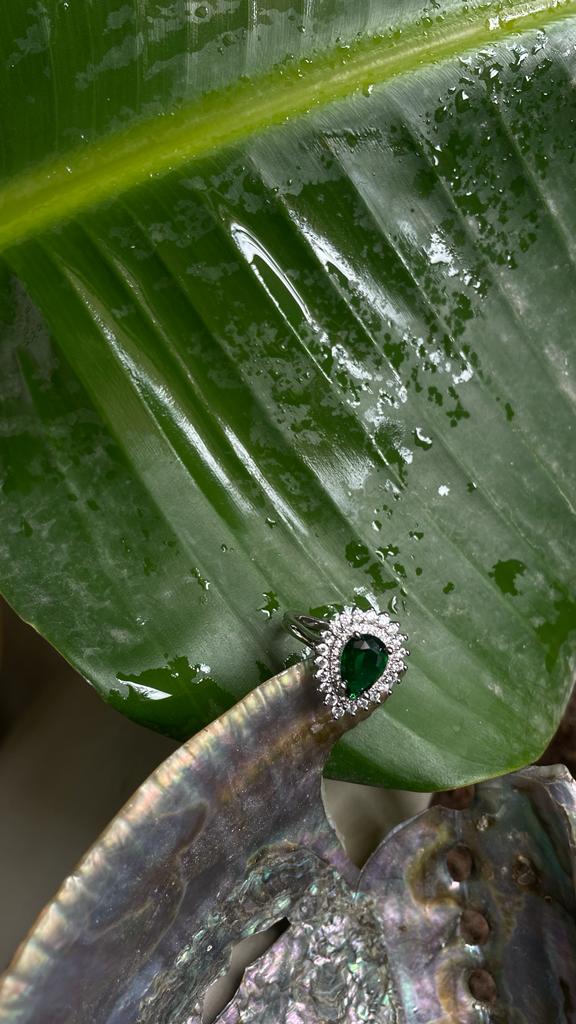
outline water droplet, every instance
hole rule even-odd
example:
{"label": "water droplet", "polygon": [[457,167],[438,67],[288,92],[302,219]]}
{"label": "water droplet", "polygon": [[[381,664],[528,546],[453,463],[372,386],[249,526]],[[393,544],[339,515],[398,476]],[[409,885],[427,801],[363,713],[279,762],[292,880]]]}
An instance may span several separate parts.
{"label": "water droplet", "polygon": [[360,567],[366,564],[369,559],[370,555],[368,548],[363,544],[359,542],[353,542],[348,544],[345,551],[346,558],[350,564],[356,567]]}
{"label": "water droplet", "polygon": [[280,606],[277,595],[273,592],[264,592],[263,596],[265,600],[265,604],[258,609],[268,618],[271,618],[274,612],[278,610]]}
{"label": "water droplet", "polygon": [[415,444],[419,447],[425,450],[429,450],[432,446],[432,439],[424,433],[421,427],[417,427],[414,432],[414,436]]}
{"label": "water droplet", "polygon": [[458,92],[455,98],[455,105],[458,112],[463,112],[469,109],[470,105],[470,99],[469,94],[462,90]]}
{"label": "water droplet", "polygon": [[496,562],[488,576],[493,578],[496,584],[503,593],[508,595],[515,596],[520,593],[516,586],[517,577],[522,575],[526,572],[526,567],[524,563],[517,559]]}
{"label": "water droplet", "polygon": [[190,571],[190,573],[198,583],[202,590],[208,591],[210,587],[210,581],[203,576],[200,571],[197,567],[193,567]]}

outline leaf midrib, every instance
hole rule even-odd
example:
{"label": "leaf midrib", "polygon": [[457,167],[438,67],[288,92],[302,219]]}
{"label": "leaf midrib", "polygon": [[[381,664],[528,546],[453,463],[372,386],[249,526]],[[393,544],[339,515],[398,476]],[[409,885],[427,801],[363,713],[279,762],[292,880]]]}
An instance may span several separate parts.
{"label": "leaf midrib", "polygon": [[466,12],[460,11],[426,24],[421,22],[391,36],[363,39],[348,47],[338,47],[312,59],[275,67],[262,75],[212,93],[161,116],[138,121],[129,128],[67,152],[6,183],[0,190],[0,251],[71,217],[81,210],[104,202],[154,176],[176,170],[179,166],[245,140],[259,132],[397,76],[413,72],[524,31],[539,29],[576,13],[576,0],[511,0],[503,13],[501,3],[488,3]]}

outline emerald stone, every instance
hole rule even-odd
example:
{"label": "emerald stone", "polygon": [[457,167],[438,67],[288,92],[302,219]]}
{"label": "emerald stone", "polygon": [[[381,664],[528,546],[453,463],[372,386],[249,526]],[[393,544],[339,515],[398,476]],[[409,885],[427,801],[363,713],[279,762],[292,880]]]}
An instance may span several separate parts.
{"label": "emerald stone", "polygon": [[378,680],[385,670],[389,655],[384,643],[377,637],[367,634],[363,634],[352,637],[343,648],[340,659],[340,668],[341,676],[346,688],[346,693],[349,698],[355,699],[367,690]]}

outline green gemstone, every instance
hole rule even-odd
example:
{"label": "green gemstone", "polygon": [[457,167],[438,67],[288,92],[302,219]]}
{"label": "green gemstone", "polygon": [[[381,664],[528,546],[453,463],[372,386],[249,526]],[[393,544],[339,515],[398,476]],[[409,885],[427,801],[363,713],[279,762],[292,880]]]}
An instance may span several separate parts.
{"label": "green gemstone", "polygon": [[344,646],[340,660],[340,668],[341,676],[346,688],[346,693],[349,698],[355,699],[367,690],[378,680],[385,670],[389,658],[389,654],[383,642],[376,637],[367,634],[363,634],[352,638]]}

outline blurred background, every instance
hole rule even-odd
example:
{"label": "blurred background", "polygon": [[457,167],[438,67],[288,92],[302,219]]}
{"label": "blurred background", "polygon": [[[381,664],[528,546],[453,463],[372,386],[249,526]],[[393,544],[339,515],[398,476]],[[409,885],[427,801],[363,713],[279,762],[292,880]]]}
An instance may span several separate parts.
{"label": "blurred background", "polygon": [[[134,724],[103,703],[90,686],[29,626],[23,623],[5,603],[0,605],[0,972],[5,968],[46,902],[54,895],[64,878],[135,789],[176,746],[174,742]],[[325,802],[351,858],[360,864],[391,827],[428,806],[428,795],[393,792],[327,780],[325,784]]]}
{"label": "blurred background", "polygon": [[6,604],[0,605],[0,971],[5,967],[41,909],[89,846],[138,785],[176,747],[174,742],[133,724],[100,701],[93,689],[31,628],[23,623]]}

